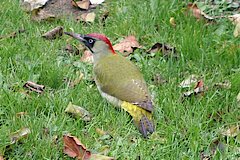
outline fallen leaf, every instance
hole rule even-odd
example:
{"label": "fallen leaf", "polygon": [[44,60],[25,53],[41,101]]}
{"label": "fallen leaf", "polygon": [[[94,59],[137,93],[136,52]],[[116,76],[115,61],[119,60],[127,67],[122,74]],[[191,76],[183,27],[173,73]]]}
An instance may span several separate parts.
{"label": "fallen leaf", "polygon": [[205,90],[206,92],[207,88],[208,87],[204,87],[204,85],[203,80],[199,80],[197,83],[197,84],[194,89],[195,90],[188,91],[183,93],[183,97],[191,97],[193,95],[197,95],[201,94],[203,96]]}
{"label": "fallen leaf", "polygon": [[39,8],[44,6],[49,0],[21,0],[20,3],[21,7],[26,11],[32,11]]}
{"label": "fallen leaf", "polygon": [[70,87],[73,87],[80,83],[82,79],[84,76],[84,74],[82,72],[78,71],[76,73],[77,77],[74,81],[70,82]]}
{"label": "fallen leaf", "polygon": [[80,60],[83,62],[89,63],[93,63],[93,56],[91,52],[92,51],[86,50],[85,50]]}
{"label": "fallen leaf", "polygon": [[90,13],[85,13],[81,14],[80,18],[78,17],[77,16],[77,20],[80,20],[84,22],[94,22],[96,15],[94,12],[88,12]]}
{"label": "fallen leaf", "polygon": [[17,114],[16,112],[16,117],[23,117],[21,116],[27,115],[27,112],[18,112]]}
{"label": "fallen leaf", "polygon": [[11,142],[9,143],[13,144],[20,140],[21,139],[22,139],[28,136],[31,132],[29,128],[23,128],[15,132],[10,135]]}
{"label": "fallen leaf", "polygon": [[98,154],[93,154],[74,136],[68,135],[64,135],[63,138],[64,146],[64,150],[62,151],[70,157],[75,158],[76,158],[80,160],[114,160],[114,158]]}
{"label": "fallen leaf", "polygon": [[78,47],[77,49],[76,47],[69,44],[67,44],[64,50],[74,55],[79,55],[80,51],[79,53]]}
{"label": "fallen leaf", "polygon": [[214,87],[219,88],[226,89],[230,89],[231,87],[231,82],[227,80],[223,81],[225,82],[217,83],[216,84],[215,82]]}
{"label": "fallen leaf", "polygon": [[198,81],[198,76],[193,74],[194,75],[191,75],[180,83],[179,86],[179,87],[184,88],[189,88],[190,87]]}
{"label": "fallen leaf", "polygon": [[64,135],[63,138],[64,146],[64,150],[63,150],[65,154],[66,154],[70,157],[80,159],[82,160],[86,160],[90,159],[91,155],[91,152],[88,150],[86,148],[75,136],[68,135]]}
{"label": "fallen leaf", "polygon": [[19,29],[18,31],[14,32],[11,33],[6,35],[0,36],[0,39],[13,38],[15,38],[17,35],[18,34],[25,32],[25,30],[23,29]]}
{"label": "fallen leaf", "polygon": [[172,26],[175,27],[176,27],[176,25],[175,18],[173,17],[171,17],[169,21]]}
{"label": "fallen leaf", "polygon": [[240,134],[240,129],[239,125],[234,125],[236,126],[232,126],[221,130],[221,133],[223,136],[234,137]]}
{"label": "fallen leaf", "polygon": [[104,2],[106,0],[90,0],[91,4],[100,4]]}
{"label": "fallen leaf", "polygon": [[113,46],[113,49],[120,52],[121,53],[125,55],[123,56],[127,56],[132,53],[133,53],[134,49],[138,48],[142,48],[141,47],[136,39],[136,37],[132,35],[129,36],[122,40],[118,43]]}
{"label": "fallen leaf", "polygon": [[44,90],[45,86],[44,85],[40,85],[30,81],[28,81],[24,84],[23,88],[24,87],[30,90],[38,93],[42,93]]}
{"label": "fallen leaf", "polygon": [[55,39],[62,36],[63,34],[63,27],[61,26],[59,26],[55,28],[50,30],[50,31],[47,32],[42,35],[42,37],[44,37],[46,39],[50,40]]}
{"label": "fallen leaf", "polygon": [[85,109],[79,106],[75,105],[74,105],[70,102],[65,110],[66,113],[70,113],[77,117],[81,118],[83,121],[89,121],[91,120],[91,116],[89,112]]}
{"label": "fallen leaf", "polygon": [[175,47],[170,46],[169,44],[160,43],[156,43],[146,52],[151,53],[155,53],[159,51],[162,52],[163,56],[163,57],[167,58],[167,59],[172,57],[176,59],[180,58],[179,57]]}
{"label": "fallen leaf", "polygon": [[31,19],[34,21],[38,21],[36,22],[43,21],[51,21],[57,17],[55,15],[41,9],[40,10],[36,10],[32,11]]}
{"label": "fallen leaf", "polygon": [[88,0],[81,0],[79,1],[71,0],[73,6],[78,7],[81,9],[88,10],[90,5],[90,1]]}
{"label": "fallen leaf", "polygon": [[203,18],[207,20],[213,20],[214,18],[209,16],[205,13],[199,9],[196,3],[189,3],[187,6],[187,10],[190,11],[195,18],[199,19]]}

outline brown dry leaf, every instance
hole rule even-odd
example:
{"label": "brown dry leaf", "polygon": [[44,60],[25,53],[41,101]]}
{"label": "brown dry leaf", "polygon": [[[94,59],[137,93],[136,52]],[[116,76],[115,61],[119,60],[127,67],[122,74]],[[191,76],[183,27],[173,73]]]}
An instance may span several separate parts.
{"label": "brown dry leaf", "polygon": [[50,30],[50,31],[47,32],[42,35],[42,37],[46,38],[44,39],[52,40],[62,36],[63,34],[63,27],[61,26],[59,26],[55,28]]}
{"label": "brown dry leaf", "polygon": [[18,112],[17,114],[16,112],[16,117],[23,117],[21,116],[27,115],[27,112]]}
{"label": "brown dry leaf", "polygon": [[84,74],[82,72],[78,71],[76,73],[77,77],[74,81],[70,82],[70,87],[75,87],[76,85],[80,83],[84,76]]}
{"label": "brown dry leaf", "polygon": [[214,18],[209,16],[198,8],[197,4],[193,3],[189,3],[187,6],[187,10],[191,12],[195,18],[199,19],[203,18],[207,20],[213,20]]}
{"label": "brown dry leaf", "polygon": [[13,144],[20,140],[21,139],[27,137],[31,132],[29,128],[23,128],[15,132],[10,135],[11,142],[9,143]]}
{"label": "brown dry leaf", "polygon": [[74,105],[70,102],[65,110],[66,113],[68,113],[72,114],[76,117],[80,118],[84,121],[86,121],[86,122],[91,120],[91,114],[85,109],[79,106],[75,105]]}
{"label": "brown dry leaf", "polygon": [[84,22],[92,22],[90,23],[94,22],[96,15],[94,12],[88,12],[90,13],[85,13],[81,14],[80,18],[78,17],[75,19],[80,20]]}
{"label": "brown dry leaf", "polygon": [[18,34],[25,32],[25,29],[19,29],[18,31],[14,32],[11,33],[6,35],[0,36],[0,39],[13,38],[15,38],[17,35]]}
{"label": "brown dry leaf", "polygon": [[172,46],[168,44],[160,43],[156,42],[158,43],[156,43],[146,52],[151,53],[155,53],[159,51],[162,52],[163,56],[163,57],[167,58],[167,59],[172,57],[176,59],[180,58],[179,57],[175,47],[172,47]]}
{"label": "brown dry leaf", "polygon": [[169,21],[172,26],[175,27],[176,27],[176,25],[175,18],[173,17],[171,17]]}
{"label": "brown dry leaf", "polygon": [[90,1],[88,0],[81,0],[79,1],[71,0],[73,6],[77,7],[81,9],[88,10],[90,5]]}
{"label": "brown dry leaf", "polygon": [[63,152],[69,156],[73,158],[75,158],[81,160],[114,160],[114,158],[98,154],[92,154],[77,138],[77,137],[69,135],[64,135],[63,138],[64,145],[64,149]]}
{"label": "brown dry leaf", "polygon": [[226,81],[220,83],[216,83],[215,82],[214,87],[221,89],[230,89],[231,87],[231,82],[229,80],[224,80]]}
{"label": "brown dry leaf", "polygon": [[40,85],[30,81],[28,81],[24,84],[23,88],[24,87],[32,91],[39,93],[43,93],[45,86],[44,85]]}
{"label": "brown dry leaf", "polygon": [[42,10],[35,10],[33,11],[32,12],[31,19],[34,21],[38,21],[36,22],[43,21],[51,21],[55,19],[56,17],[56,16],[46,11]]}
{"label": "brown dry leaf", "polygon": [[132,35],[129,36],[122,40],[117,44],[116,43],[113,47],[114,50],[118,51],[123,54],[125,55],[123,56],[127,56],[132,53],[133,53],[133,51],[137,48],[141,48],[141,47],[136,39],[136,37]]}
{"label": "brown dry leaf", "polygon": [[93,63],[93,56],[91,52],[92,51],[86,50],[85,50],[80,60],[83,62],[89,63]]}
{"label": "brown dry leaf", "polygon": [[90,159],[91,155],[91,152],[88,150],[86,148],[75,136],[68,135],[64,135],[63,138],[64,146],[64,150],[62,151],[70,157],[75,158],[82,160],[86,160]]}
{"label": "brown dry leaf", "polygon": [[234,137],[240,134],[240,126],[239,125],[235,125],[235,126],[228,127],[227,129],[222,129],[221,134],[225,136],[232,137]]}
{"label": "brown dry leaf", "polygon": [[193,74],[194,75],[191,75],[180,83],[179,86],[179,87],[184,88],[189,88],[190,87],[198,81],[198,76]]}
{"label": "brown dry leaf", "polygon": [[194,89],[195,90],[188,91],[183,93],[183,97],[191,97],[193,95],[199,95],[199,93],[202,97],[204,93],[207,89],[208,88],[204,86],[203,80],[199,80],[197,83],[197,84]]}
{"label": "brown dry leaf", "polygon": [[69,44],[67,44],[64,50],[68,52],[73,55],[79,55],[80,51],[79,51],[77,47],[76,49],[76,47]]}

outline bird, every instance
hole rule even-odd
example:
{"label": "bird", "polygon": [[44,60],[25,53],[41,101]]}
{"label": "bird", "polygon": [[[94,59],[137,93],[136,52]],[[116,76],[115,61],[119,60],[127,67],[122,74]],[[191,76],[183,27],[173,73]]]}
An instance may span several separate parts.
{"label": "bird", "polygon": [[106,99],[113,105],[121,108],[127,112],[131,115],[135,124],[140,132],[144,138],[148,138],[155,130],[153,119],[153,115],[154,107],[152,99],[145,80],[142,74],[136,65],[126,58],[115,52],[110,41],[104,34],[96,33],[85,34],[81,34],[70,32],[64,32],[65,34],[74,38],[78,40],[86,46],[90,50],[93,57],[93,69],[94,79],[97,87],[102,97]]}

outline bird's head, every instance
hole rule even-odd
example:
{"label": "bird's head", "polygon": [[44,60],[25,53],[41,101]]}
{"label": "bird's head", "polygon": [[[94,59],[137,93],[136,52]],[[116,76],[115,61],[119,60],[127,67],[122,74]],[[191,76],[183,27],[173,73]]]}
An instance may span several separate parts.
{"label": "bird's head", "polygon": [[74,38],[79,40],[81,42],[93,53],[94,57],[98,57],[102,55],[109,54],[116,54],[114,50],[110,41],[105,35],[97,33],[92,33],[84,35],[79,34],[75,33],[68,32],[64,32],[65,34],[70,36]]}

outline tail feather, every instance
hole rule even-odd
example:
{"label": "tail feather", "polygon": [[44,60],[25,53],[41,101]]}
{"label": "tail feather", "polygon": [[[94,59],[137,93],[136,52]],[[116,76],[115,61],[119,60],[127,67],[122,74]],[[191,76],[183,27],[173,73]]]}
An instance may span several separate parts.
{"label": "tail feather", "polygon": [[127,102],[123,102],[121,106],[121,107],[126,111],[133,117],[135,124],[138,128],[142,135],[146,138],[148,137],[148,135],[153,133],[154,131],[154,126],[152,118],[152,113],[138,106]]}

